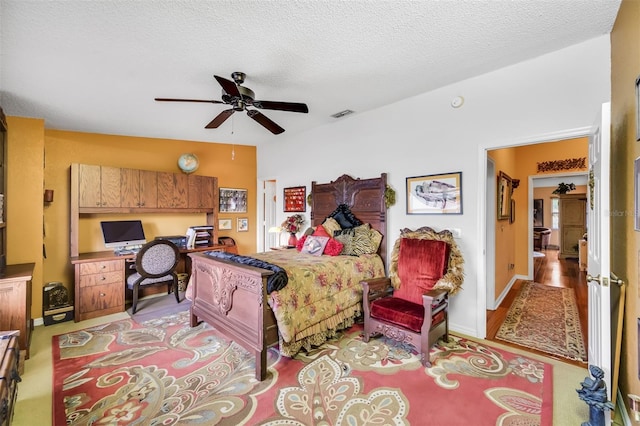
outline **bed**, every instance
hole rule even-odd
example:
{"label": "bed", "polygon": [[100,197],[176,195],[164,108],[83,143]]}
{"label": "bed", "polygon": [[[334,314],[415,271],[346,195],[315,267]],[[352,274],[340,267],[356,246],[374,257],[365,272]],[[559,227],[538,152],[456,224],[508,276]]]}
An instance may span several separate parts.
{"label": "bed", "polygon": [[[320,344],[339,330],[351,326],[362,311],[362,295],[361,280],[385,275],[386,253],[386,173],[377,178],[357,179],[344,175],[328,183],[311,183],[311,226],[318,227],[338,208],[346,205],[354,216],[374,232],[380,234],[377,252],[353,256],[313,256],[294,249],[252,254],[249,256],[283,267],[290,281],[283,289],[267,292],[268,280],[273,271],[213,257],[205,253],[192,253],[192,274],[190,286],[192,285],[191,326],[195,326],[201,321],[205,321],[254,354],[256,361],[256,378],[263,381],[267,375],[266,356],[268,347],[278,344],[282,355],[292,356],[301,349]],[[313,288],[305,288],[301,280],[302,276],[312,276]]]}

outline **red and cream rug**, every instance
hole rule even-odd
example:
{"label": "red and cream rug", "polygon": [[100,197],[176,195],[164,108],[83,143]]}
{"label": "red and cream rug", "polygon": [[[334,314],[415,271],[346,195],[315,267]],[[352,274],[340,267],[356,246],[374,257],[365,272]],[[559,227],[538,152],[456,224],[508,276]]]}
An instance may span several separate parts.
{"label": "red and cream rug", "polygon": [[496,334],[496,338],[566,358],[586,362],[587,358],[574,290],[570,288],[555,287],[529,281],[523,283],[519,293],[512,304],[502,325]]}
{"label": "red and cream rug", "polygon": [[293,359],[279,356],[276,350],[269,351],[269,372],[264,382],[254,380],[254,359],[246,350],[218,335],[213,328],[205,324],[189,328],[187,311],[143,323],[124,320],[53,337],[54,377],[54,425],[140,425],[144,424],[299,425],[427,424],[432,425],[552,425],[552,365],[456,336],[450,336],[450,342],[434,347],[431,352],[432,368],[423,368],[413,347],[395,344],[381,337],[366,343],[361,339],[361,326],[354,326],[340,337]]}

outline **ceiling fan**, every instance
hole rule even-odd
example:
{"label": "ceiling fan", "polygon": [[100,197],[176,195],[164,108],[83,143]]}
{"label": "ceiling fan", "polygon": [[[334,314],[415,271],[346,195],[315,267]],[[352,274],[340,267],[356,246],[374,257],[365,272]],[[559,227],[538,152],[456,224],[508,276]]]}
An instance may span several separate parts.
{"label": "ceiling fan", "polygon": [[215,100],[182,99],[168,98],[155,98],[156,101],[183,102],[199,102],[230,105],[232,108],[223,111],[216,116],[205,128],[217,128],[236,112],[246,111],[247,115],[274,134],[279,134],[285,131],[284,129],[259,111],[254,109],[249,109],[246,107],[253,107],[261,109],[286,111],[304,113],[308,113],[308,108],[306,104],[299,103],[259,100],[255,100],[255,93],[249,88],[242,86],[247,74],[240,72],[231,73],[232,81],[216,75],[214,77],[222,87],[222,92],[221,101]]}

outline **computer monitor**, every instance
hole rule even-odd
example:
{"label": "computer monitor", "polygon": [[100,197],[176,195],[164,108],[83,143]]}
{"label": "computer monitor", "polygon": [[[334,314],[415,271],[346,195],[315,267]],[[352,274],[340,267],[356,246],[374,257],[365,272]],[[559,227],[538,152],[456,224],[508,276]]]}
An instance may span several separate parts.
{"label": "computer monitor", "polygon": [[146,243],[145,236],[141,220],[127,220],[125,221],[102,221],[101,226],[104,242],[106,248],[111,248],[117,251],[120,250],[126,250],[138,247]]}

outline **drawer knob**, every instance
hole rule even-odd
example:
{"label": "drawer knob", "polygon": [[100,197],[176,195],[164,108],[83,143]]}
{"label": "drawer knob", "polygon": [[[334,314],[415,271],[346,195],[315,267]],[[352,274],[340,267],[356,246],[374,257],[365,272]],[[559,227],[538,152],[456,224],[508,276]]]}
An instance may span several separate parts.
{"label": "drawer knob", "polygon": [[105,297],[107,295],[104,293],[100,293],[101,298],[102,297]]}
{"label": "drawer knob", "polygon": [[106,280],[106,278],[107,277],[103,276],[101,278],[102,281]]}

